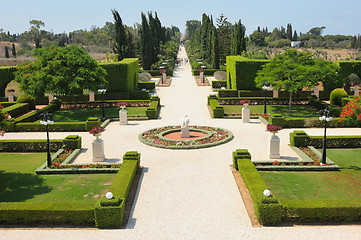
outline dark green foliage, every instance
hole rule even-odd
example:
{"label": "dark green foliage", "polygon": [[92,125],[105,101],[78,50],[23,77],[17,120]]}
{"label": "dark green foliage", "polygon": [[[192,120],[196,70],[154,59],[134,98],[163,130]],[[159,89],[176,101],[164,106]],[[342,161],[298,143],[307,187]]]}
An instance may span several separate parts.
{"label": "dark green foliage", "polygon": [[14,73],[17,69],[17,67],[16,67],[10,66],[12,67],[0,67],[0,97],[4,97],[5,95],[5,89],[10,82],[15,79]]}
{"label": "dark green foliage", "polygon": [[266,226],[274,226],[280,223],[282,219],[282,206],[279,202],[277,198],[271,196],[269,197],[265,197],[258,201],[257,205],[256,203],[260,223]]}
{"label": "dark green foliage", "polygon": [[9,58],[9,53],[8,48],[9,47],[5,46],[5,58]]}
{"label": "dark green foliage", "polygon": [[348,97],[348,95],[346,91],[340,88],[337,88],[333,90],[330,95],[330,103],[334,105],[341,106],[342,106],[342,98]]}
{"label": "dark green foliage", "polygon": [[219,61],[220,58],[219,51],[218,34],[216,29],[214,26],[212,29],[212,43],[211,60],[211,64],[213,67],[214,68],[218,69],[219,67],[220,62]]}
{"label": "dark green foliage", "polygon": [[208,105],[210,106],[212,113],[212,117],[215,118],[223,118],[224,116],[224,108],[218,103],[217,99],[213,99],[209,97],[208,100]]}
{"label": "dark green foliage", "polygon": [[3,224],[24,224],[29,225],[42,224],[46,224],[88,226],[94,226],[94,207],[92,203],[49,203],[41,202],[37,203],[19,202],[4,202],[0,204],[0,222]]}
{"label": "dark green foliage", "polygon": [[86,131],[90,131],[91,129],[95,127],[99,127],[101,123],[99,118],[93,117],[89,117],[85,123],[86,123]]}
{"label": "dark green foliage", "polygon": [[24,94],[24,95],[19,96],[16,101],[18,103],[27,103],[29,104],[29,108],[30,110],[34,110],[35,108],[35,100],[32,96]]}
{"label": "dark green foliage", "polygon": [[[86,131],[86,122],[55,122],[55,123],[51,125],[47,125],[49,126],[49,131],[56,131],[54,132],[61,131],[68,132],[82,131]],[[15,127],[15,131],[21,131],[19,132],[28,131],[45,132],[46,130],[46,126],[39,124],[41,123],[36,122],[34,123],[17,123]]]}
{"label": "dark green foliage", "polygon": [[138,83],[138,87],[141,91],[141,89],[152,90],[150,89],[155,89],[155,82],[140,82]]}
{"label": "dark green foliage", "polygon": [[101,64],[101,66],[107,73],[106,79],[108,82],[107,88],[107,92],[111,93],[120,92],[129,92],[137,90],[138,88],[139,71],[138,60],[137,58],[130,58],[126,59],[123,59],[121,62]]}
{"label": "dark green foliage", "polygon": [[218,92],[218,96],[219,98],[223,98],[238,97],[238,92],[237,90],[227,89],[219,89]]}
{"label": "dark green foliage", "polygon": [[212,88],[218,88],[227,87],[227,82],[226,80],[222,81],[224,80],[218,80],[216,81],[212,81]]}
{"label": "dark green foliage", "polygon": [[148,118],[149,119],[157,119],[158,117],[159,112],[160,104],[159,98],[152,98],[151,102],[149,106],[146,111],[146,115]]}
{"label": "dark green foliage", "polygon": [[290,144],[291,146],[302,147],[307,147],[310,140],[310,138],[308,134],[307,134],[303,131],[293,131],[295,132],[290,132]]}
{"label": "dark green foliage", "polygon": [[245,26],[241,23],[241,20],[239,20],[238,23],[235,24],[234,29],[232,40],[232,55],[239,55],[243,52],[246,51],[246,43],[245,34],[246,30]]}
{"label": "dark green foliage", "polygon": [[[219,69],[204,69],[204,75],[207,76],[213,76],[216,71],[219,71]],[[192,73],[194,76],[199,75],[199,69],[194,69],[193,68]]]}
{"label": "dark green foliage", "polygon": [[81,149],[82,147],[82,137],[77,135],[70,135],[63,139],[64,150],[65,149]]}
{"label": "dark green foliage", "polygon": [[16,52],[15,45],[13,42],[12,47],[12,54],[16,59]]}
{"label": "dark green foliage", "polygon": [[254,81],[257,75],[257,71],[261,69],[264,64],[268,62],[268,60],[253,60],[249,59],[239,56],[227,56],[227,88],[231,89],[244,90],[256,90],[257,88]]}
{"label": "dark green foliage", "polygon": [[140,154],[136,152],[127,152],[123,157],[123,163],[117,174],[109,191],[113,193],[113,199],[108,200],[104,197],[98,202],[95,208],[95,220],[97,228],[119,228],[123,224],[124,210],[125,200],[126,202],[135,174],[139,167],[140,158]]}
{"label": "dark green foliage", "polygon": [[17,116],[25,113],[29,111],[29,104],[27,103],[18,103],[11,106],[5,108],[1,110],[0,111],[2,111],[6,112],[11,115],[12,119],[13,118]]}
{"label": "dark green foliage", "polygon": [[118,61],[120,61],[124,59],[125,58],[130,58],[135,57],[134,47],[133,42],[132,36],[129,30],[127,30],[125,25],[123,25],[123,23],[118,11],[114,10],[112,10],[113,18],[114,16],[115,34],[115,42],[113,48],[114,53],[118,55]]}

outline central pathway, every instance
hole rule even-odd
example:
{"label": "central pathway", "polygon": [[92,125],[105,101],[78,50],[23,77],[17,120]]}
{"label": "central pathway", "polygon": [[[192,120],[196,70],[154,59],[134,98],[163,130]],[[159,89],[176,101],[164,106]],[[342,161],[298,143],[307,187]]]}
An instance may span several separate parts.
{"label": "central pathway", "polygon": [[[111,123],[106,129],[102,136],[105,143],[105,154],[108,161],[117,162],[126,151],[135,150],[141,152],[141,164],[144,168],[129,220],[126,229],[112,230],[76,229],[66,230],[52,229],[0,230],[0,239],[145,239],[182,239],[294,239],[360,239],[361,233],[361,226],[324,226],[257,228],[252,227],[231,171],[230,166],[232,162],[232,151],[238,148],[244,148],[249,149],[253,159],[264,160],[268,159],[267,152],[269,133],[265,132],[265,126],[257,120],[253,120],[248,124],[244,124],[238,119],[211,119],[207,106],[207,97],[211,92],[210,87],[198,87],[191,73],[191,68],[189,63],[181,65],[175,69],[171,86],[166,88],[158,88],[162,106],[159,120],[132,122],[126,126],[121,126],[116,122]],[[190,119],[190,125],[205,125],[224,128],[229,130],[234,134],[234,138],[231,142],[211,148],[195,150],[170,150],[151,147],[138,142],[138,134],[151,128],[169,125],[180,125],[186,113]],[[289,148],[289,132],[295,129],[286,129],[279,133],[281,140],[281,155],[285,158],[293,158],[298,156]],[[44,138],[43,134],[35,133],[7,133],[4,138]],[[329,129],[328,134],[351,134],[361,135],[360,129]],[[83,137],[83,147],[89,151],[93,137],[86,133],[77,133]],[[322,129],[307,129],[306,132],[316,135],[322,135]],[[70,133],[51,133],[51,138],[62,138]],[[88,162],[92,161],[82,153],[77,161]],[[187,55],[182,47],[178,57],[183,58]]]}

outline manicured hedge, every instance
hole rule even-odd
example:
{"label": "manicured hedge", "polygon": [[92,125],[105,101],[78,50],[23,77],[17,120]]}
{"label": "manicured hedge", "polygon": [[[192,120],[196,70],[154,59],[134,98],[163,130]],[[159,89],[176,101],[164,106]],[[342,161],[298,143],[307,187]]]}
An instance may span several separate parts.
{"label": "manicured hedge", "polygon": [[[204,69],[204,75],[207,76],[213,76],[214,74],[214,72],[219,71],[221,70],[219,69]],[[193,68],[192,73],[194,76],[199,75],[199,69],[194,69]]]}
{"label": "manicured hedge", "polygon": [[139,168],[140,162],[140,153],[136,152],[127,152],[123,157],[123,163],[117,174],[109,191],[113,193],[113,199],[107,199],[104,197],[100,200],[98,202],[94,210],[95,214],[95,223],[98,228],[116,228],[120,227],[123,223],[125,203],[127,200],[128,196],[134,177],[136,173]]}
{"label": "manicured hedge", "polygon": [[213,80],[211,84],[212,88],[220,88],[225,87],[226,89],[227,85],[227,81],[225,80]]}
{"label": "manicured hedge", "polygon": [[[77,131],[87,131],[87,126],[86,122],[55,122],[54,124],[50,125],[48,125],[49,129],[49,131],[60,131],[64,132],[68,131],[72,132]],[[19,123],[15,125],[15,131],[22,131],[20,132],[27,131],[37,131],[42,132],[46,131],[46,126],[42,125],[38,122],[33,122],[35,123]]]}
{"label": "manicured hedge", "polygon": [[237,161],[237,166],[240,173],[249,191],[253,201],[256,215],[261,224],[266,225],[276,225],[281,222],[282,210],[281,212],[282,207],[277,199],[273,196],[269,197],[264,197],[263,192],[267,187],[262,177],[256,169],[254,165],[251,160],[251,156],[247,149],[237,149],[236,152],[233,152],[233,162]]}
{"label": "manicured hedge", "polygon": [[326,85],[325,88],[325,89],[330,90],[332,90],[336,88],[342,88],[343,84],[348,76],[353,73],[361,77],[361,61],[357,61],[353,60],[351,61],[338,61],[336,62],[340,67],[339,73],[340,81],[337,83],[330,86]]}
{"label": "manicured hedge", "polygon": [[218,96],[219,98],[223,98],[238,97],[238,92],[237,90],[229,89],[219,89],[218,92]]}
{"label": "manicured hedge", "polygon": [[[45,134],[43,139],[24,139],[20,140],[16,139],[6,140],[0,140],[0,151],[5,152],[47,152],[47,142]],[[70,135],[63,139],[50,139],[50,145],[51,151],[56,151],[61,148],[72,149],[81,148],[81,137],[77,135]]]}
{"label": "manicured hedge", "polygon": [[223,118],[224,116],[224,109],[218,102],[216,98],[212,98],[216,96],[209,96],[208,99],[208,104],[210,107],[212,113],[212,117],[215,118]]}
{"label": "manicured hedge", "polygon": [[[151,76],[161,76],[160,70],[143,70],[143,72],[147,72],[151,74]],[[173,70],[168,69],[166,72],[166,75],[169,76],[173,76]]]}
{"label": "manicured hedge", "polygon": [[141,91],[143,89],[150,90],[155,88],[155,82],[140,82],[138,83],[138,87]]}
{"label": "manicured hedge", "polygon": [[160,108],[160,98],[156,96],[153,96],[151,99],[150,105],[149,106],[146,110],[146,115],[148,118],[149,119],[157,119],[158,117],[159,112]]}
{"label": "manicured hedge", "polygon": [[231,89],[240,90],[255,90],[259,89],[255,86],[254,78],[255,79],[257,71],[261,69],[264,64],[268,62],[268,60],[255,60],[246,58],[239,56],[226,56],[227,79],[227,88]]}
{"label": "manicured hedge", "polygon": [[5,97],[5,90],[8,84],[15,78],[14,73],[17,69],[17,67],[15,66],[8,66],[6,67],[0,67],[0,97]]}
{"label": "manicured hedge", "polygon": [[126,58],[119,62],[113,63],[104,63],[99,66],[103,67],[107,73],[106,79],[108,82],[107,88],[108,92],[130,92],[134,91],[138,89],[139,69],[139,63],[138,58]]}
{"label": "manicured hedge", "polygon": [[0,224],[17,224],[15,225],[23,224],[29,225],[42,224],[70,225],[85,226],[94,225],[94,204],[90,203],[77,202],[75,203],[68,203],[30,202],[32,203],[24,202],[2,202],[0,205]]}
{"label": "manicured hedge", "polygon": [[[291,146],[300,147],[312,146],[316,148],[322,148],[323,136],[310,136],[306,133],[303,131],[295,131],[290,133],[290,142]],[[327,147],[330,148],[360,148],[361,146],[361,136],[327,136]]]}
{"label": "manicured hedge", "polygon": [[13,105],[12,105],[1,110],[0,111],[4,111],[8,113],[13,117],[15,117],[19,115],[23,114],[29,111],[29,104],[27,103],[17,103]]}

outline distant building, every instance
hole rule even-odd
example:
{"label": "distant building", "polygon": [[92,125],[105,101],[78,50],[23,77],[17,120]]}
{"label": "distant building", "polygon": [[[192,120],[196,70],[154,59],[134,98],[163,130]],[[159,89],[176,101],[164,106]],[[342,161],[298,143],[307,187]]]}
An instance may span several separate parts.
{"label": "distant building", "polygon": [[291,47],[300,47],[301,45],[301,41],[291,41]]}

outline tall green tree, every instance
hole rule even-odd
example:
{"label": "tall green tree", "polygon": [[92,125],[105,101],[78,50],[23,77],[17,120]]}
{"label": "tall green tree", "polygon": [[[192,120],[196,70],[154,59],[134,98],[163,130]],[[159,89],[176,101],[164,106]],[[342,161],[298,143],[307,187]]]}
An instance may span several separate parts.
{"label": "tall green tree", "polygon": [[113,48],[114,53],[118,55],[118,61],[121,61],[127,55],[128,47],[128,42],[126,30],[121,18],[118,12],[114,9],[113,8],[112,12],[114,20],[115,32],[115,37],[114,41]]}
{"label": "tall green tree", "polygon": [[293,35],[292,26],[290,22],[288,25],[287,23],[287,30],[286,35],[287,33],[287,39],[291,40],[292,42],[293,38]]}
{"label": "tall green tree", "polygon": [[20,65],[18,69],[15,73],[15,79],[19,84],[21,89],[26,93],[34,97],[40,97],[47,93],[64,94],[73,96],[75,111],[77,111],[77,106],[75,100],[74,94],[84,89],[88,89],[96,92],[100,85],[105,85],[107,82],[105,78],[106,72],[103,68],[99,66],[98,62],[87,54],[84,50],[77,46],[73,45],[68,47],[57,47],[53,46],[36,50],[34,53],[36,60],[31,63],[27,63]]}
{"label": "tall green tree", "polygon": [[212,62],[211,63],[213,68],[215,69],[219,69],[220,61],[219,51],[219,47],[218,36],[217,30],[213,25],[212,32],[212,37],[213,41],[212,43],[212,47],[211,54],[212,52],[211,58]]}
{"label": "tall green tree", "polygon": [[16,59],[16,52],[15,45],[13,42],[12,47],[12,54]]}
{"label": "tall green tree", "polygon": [[321,59],[315,59],[310,52],[302,52],[292,49],[288,49],[283,54],[279,54],[272,58],[269,63],[265,64],[260,71],[257,72],[257,76],[255,79],[256,87],[262,87],[262,84],[265,82],[271,85],[273,89],[278,90],[282,89],[289,92],[289,109],[292,110],[292,97],[293,93],[301,90],[304,88],[311,88],[315,86],[320,82],[329,84],[337,81],[337,73],[338,67],[331,62],[325,61]]}
{"label": "tall green tree", "polygon": [[210,42],[210,38],[209,40],[211,33],[210,34],[211,28],[211,22],[209,16],[207,16],[204,12],[202,16],[201,35],[201,41],[200,39],[201,47],[201,52],[202,58],[209,62],[210,58],[210,47],[211,49]]}
{"label": "tall green tree", "polygon": [[5,58],[9,58],[9,53],[8,48],[9,47],[5,46]]}
{"label": "tall green tree", "polygon": [[226,56],[227,56],[231,54],[232,44],[232,30],[233,26],[223,14],[221,14],[219,18],[216,19],[217,31],[218,35],[219,47],[219,51],[220,61],[224,64],[226,60]]}
{"label": "tall green tree", "polygon": [[150,69],[152,64],[153,50],[153,39],[149,24],[147,19],[144,13],[142,11],[141,15],[141,19],[142,19],[140,32],[141,34],[141,53],[142,65],[144,69]]}
{"label": "tall green tree", "polygon": [[38,48],[42,47],[41,46],[40,44],[41,40],[40,28],[45,26],[45,23],[39,20],[31,20],[30,23],[31,27],[30,28],[30,33],[35,43],[35,47]]}
{"label": "tall green tree", "polygon": [[245,26],[241,23],[241,20],[240,20],[235,24],[234,29],[234,30],[232,38],[232,54],[237,55],[241,55],[242,53],[242,52],[246,51],[246,43],[245,34],[246,30]]}

